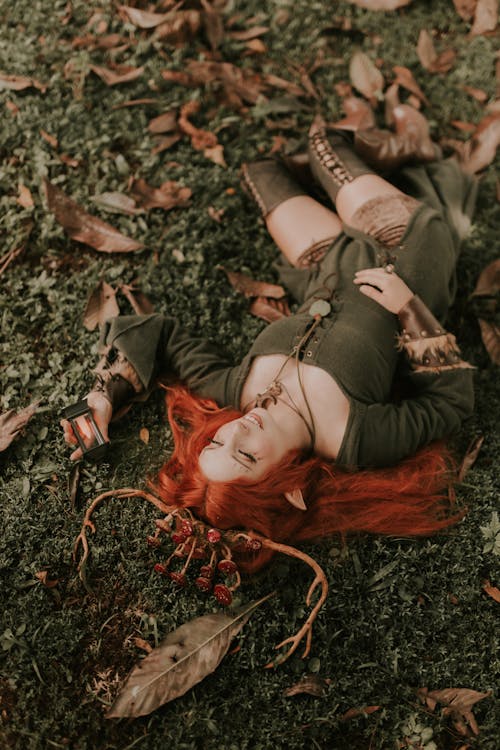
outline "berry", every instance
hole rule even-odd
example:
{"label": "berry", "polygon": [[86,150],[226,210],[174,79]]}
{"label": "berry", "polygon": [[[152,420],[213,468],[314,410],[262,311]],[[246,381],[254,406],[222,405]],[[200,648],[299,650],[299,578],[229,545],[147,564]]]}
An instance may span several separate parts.
{"label": "berry", "polygon": [[160,574],[165,575],[167,574],[167,568],[162,564],[158,563],[154,565],[154,571]]}
{"label": "berry", "polygon": [[174,544],[178,545],[184,543],[187,539],[186,535],[181,532],[174,532],[171,534],[171,538]]}
{"label": "berry", "polygon": [[187,585],[187,581],[186,577],[183,573],[173,572],[169,572],[168,574],[171,580],[177,585],[182,588],[185,588]]}
{"label": "berry", "polygon": [[200,569],[200,575],[204,577],[209,579],[213,577],[214,573],[214,570],[212,566],[208,565],[202,565]]}
{"label": "berry", "polygon": [[220,531],[216,529],[212,528],[207,531],[207,538],[210,543],[213,544],[220,542],[222,536]]}
{"label": "berry", "polygon": [[248,538],[245,543],[245,546],[248,551],[258,551],[260,550],[262,546],[261,542],[257,539],[253,538]]}
{"label": "berry", "polygon": [[215,597],[219,603],[223,606],[229,606],[232,601],[232,595],[228,587],[222,584],[217,584],[214,588],[213,592]]}
{"label": "berry", "polygon": [[161,546],[161,541],[158,537],[149,535],[146,539],[148,546],[157,547]]}
{"label": "berry", "polygon": [[182,521],[181,526],[181,533],[185,534],[187,538],[193,534],[193,527],[190,521],[186,519]]}
{"label": "berry", "polygon": [[237,573],[237,565],[233,561],[228,559],[224,559],[219,562],[217,568],[219,572],[223,574],[230,575]]}
{"label": "berry", "polygon": [[212,587],[212,583],[210,579],[202,576],[200,576],[195,580],[195,584],[200,591],[206,592],[210,591]]}

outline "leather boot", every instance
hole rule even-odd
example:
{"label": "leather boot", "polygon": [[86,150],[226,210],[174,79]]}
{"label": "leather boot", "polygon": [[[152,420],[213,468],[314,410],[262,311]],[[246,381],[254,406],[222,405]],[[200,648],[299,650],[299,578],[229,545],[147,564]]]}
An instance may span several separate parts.
{"label": "leather boot", "polygon": [[241,170],[243,186],[249,191],[259,207],[264,218],[275,208],[283,202],[293,197],[308,195],[302,187],[282,164],[272,158],[265,160],[243,164]]}
{"label": "leather boot", "polygon": [[354,144],[357,152],[364,160],[378,171],[389,172],[409,163],[430,162],[442,158],[442,153],[440,147],[431,141],[428,122],[419,111],[408,105],[400,105],[393,110],[396,132],[374,128],[357,131],[355,135]]}
{"label": "leather boot", "polygon": [[311,171],[316,179],[322,186],[334,204],[337,194],[343,186],[353,181],[356,177],[367,174],[373,174],[373,170],[364,163],[357,155],[354,150],[351,133],[341,130],[336,130],[327,132],[324,121],[319,117],[314,120],[310,129],[308,151]]}

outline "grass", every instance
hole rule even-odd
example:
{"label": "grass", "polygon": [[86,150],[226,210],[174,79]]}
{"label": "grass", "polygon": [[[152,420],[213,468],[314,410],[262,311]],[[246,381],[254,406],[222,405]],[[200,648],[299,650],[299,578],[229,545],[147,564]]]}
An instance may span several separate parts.
{"label": "grass", "polygon": [[[100,490],[145,484],[145,468],[153,475],[171,445],[162,398],[158,393],[115,426],[109,461],[83,467],[79,498],[72,508],[67,485],[71,468],[58,424],[62,408],[80,397],[91,384],[97,337],[81,325],[86,299],[102,277],[114,285],[136,279],[158,311],[167,311],[226,343],[235,356],[243,354],[263,324],[248,314],[246,301],[231,291],[218,264],[273,280],[274,248],[247,197],[238,188],[238,165],[272,149],[274,134],[284,132],[289,152],[300,148],[316,101],[273,93],[241,114],[219,103],[213,85],[187,89],[162,81],[161,69],[183,70],[186,60],[201,57],[208,48],[203,34],[181,46],[151,44],[147,32],[117,59],[146,68],[139,80],[111,88],[89,73],[79,94],[78,72],[107,63],[105,52],[70,45],[98,8],[111,33],[132,34],[110,2],[1,2],[0,71],[31,76],[47,84],[47,90],[0,91],[0,224],[4,252],[22,245],[27,220],[34,224],[25,252],[2,274],[0,289],[2,359],[0,368],[1,412],[41,397],[41,407],[22,437],[0,456],[1,529],[0,564],[2,603],[0,614],[0,748],[70,748],[74,750],[152,750],[167,744],[173,750],[299,748],[386,750],[413,736],[413,747],[497,749],[500,717],[493,696],[475,706],[480,735],[464,741],[437,709],[433,714],[417,702],[416,688],[464,687],[484,692],[498,689],[498,604],[481,590],[484,578],[500,585],[499,557],[485,548],[485,531],[497,509],[496,460],[499,453],[497,374],[479,340],[479,328],[466,303],[481,269],[495,257],[500,222],[493,167],[483,177],[477,214],[459,266],[460,293],[450,318],[467,357],[477,366],[477,414],[465,428],[459,446],[462,451],[470,438],[482,432],[486,439],[477,464],[457,491],[460,504],[469,506],[468,516],[448,534],[425,540],[358,538],[306,547],[328,572],[331,592],[316,626],[310,659],[293,658],[278,670],[263,670],[276,644],[300,623],[310,575],[299,564],[281,560],[240,591],[245,602],[278,587],[280,593],[257,611],[218,670],[186,695],[143,719],[109,723],[102,716],[120,680],[143,653],[133,644],[136,635],[152,643],[186,620],[213,609],[203,594],[177,595],[152,571],[159,553],[145,545],[155,514],[138,500],[108,502],[97,514],[89,573],[96,596],[89,596],[80,583],[70,554],[86,505]],[[396,14],[370,13],[347,3],[250,1],[232,3],[225,17],[241,14],[238,27],[267,24],[266,54],[244,57],[245,43],[226,37],[220,47],[221,59],[300,81],[300,69],[322,54],[326,63],[311,75],[322,96],[321,110],[332,119],[341,113],[333,84],[348,79],[348,59],[357,46],[380,61],[388,81],[394,64],[410,66],[431,102],[425,113],[438,136],[455,136],[450,120],[480,121],[483,108],[462,90],[463,84],[483,88],[493,100],[495,36],[467,37],[467,28],[449,3],[419,0]],[[146,250],[128,255],[103,255],[69,240],[46,209],[40,188],[45,175],[92,212],[145,243]],[[196,123],[219,133],[228,168],[215,165],[183,139],[170,150],[154,156],[147,124],[151,118],[194,97],[202,104]],[[130,174],[156,185],[173,178],[193,189],[191,207],[166,213],[156,209],[139,218],[101,214],[90,198],[104,191],[124,191]],[[415,47],[420,28],[437,29],[437,44],[457,49],[457,62],[448,76],[426,74],[418,62]],[[309,671],[330,680],[325,698],[285,697],[282,692]],[[377,705],[378,711],[344,722],[341,717],[349,708]],[[22,208],[16,201],[20,181],[33,193],[34,208]],[[154,96],[158,104],[113,110],[121,101]],[[266,119],[295,119],[291,130],[269,130]],[[44,570],[58,585],[46,588],[35,575]],[[58,153],[40,135],[41,129],[58,138]],[[225,211],[221,224],[209,217],[208,207]],[[60,162],[59,152],[78,160],[78,168]],[[337,29],[340,17],[348,18],[352,31]],[[145,425],[151,434],[147,445],[138,436]],[[123,298],[121,312],[132,312]]]}

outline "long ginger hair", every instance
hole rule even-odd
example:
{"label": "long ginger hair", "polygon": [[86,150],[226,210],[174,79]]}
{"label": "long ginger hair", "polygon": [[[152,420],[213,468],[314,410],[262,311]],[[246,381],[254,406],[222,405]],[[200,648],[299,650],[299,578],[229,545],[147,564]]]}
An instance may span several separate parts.
{"label": "long ginger hair", "polygon": [[[464,513],[447,514],[450,504],[446,490],[452,479],[452,461],[449,453],[442,444],[431,445],[394,467],[370,470],[348,471],[337,468],[334,462],[315,456],[306,459],[298,452],[291,452],[265,476],[258,481],[208,482],[198,466],[199,453],[222,425],[242,415],[238,410],[218,407],[212,400],[195,397],[183,386],[168,388],[167,397],[168,415],[175,443],[173,454],[161,469],[154,485],[159,495],[168,505],[189,508],[201,519],[218,528],[253,530],[276,541],[291,544],[349,532],[366,532],[389,535],[428,535],[455,523]],[[242,554],[238,561],[241,568],[247,572],[253,572],[269,561],[270,555],[266,550],[258,553]],[[285,499],[284,492],[301,488],[308,511],[297,510]]]}

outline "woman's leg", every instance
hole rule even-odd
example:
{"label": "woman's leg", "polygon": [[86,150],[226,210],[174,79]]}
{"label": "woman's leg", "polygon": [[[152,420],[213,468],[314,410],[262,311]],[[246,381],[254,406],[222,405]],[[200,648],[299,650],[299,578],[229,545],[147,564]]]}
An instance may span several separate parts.
{"label": "woman's leg", "polygon": [[315,261],[320,260],[331,243],[342,231],[342,224],[335,212],[309,196],[283,165],[275,160],[264,160],[243,165],[242,170],[243,182],[259,207],[272,237],[288,261],[295,266],[304,267]]}
{"label": "woman's leg", "polygon": [[309,196],[297,196],[286,200],[269,213],[265,219],[267,228],[276,244],[289,262],[294,266],[302,267],[308,265],[315,260],[319,260],[331,243],[342,231],[342,224],[337,214]]}

